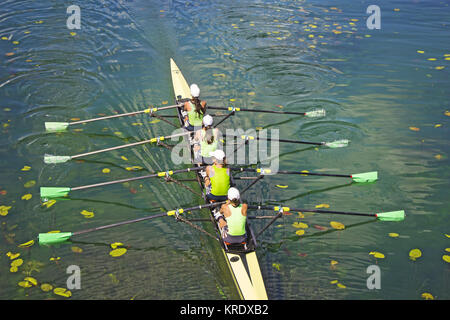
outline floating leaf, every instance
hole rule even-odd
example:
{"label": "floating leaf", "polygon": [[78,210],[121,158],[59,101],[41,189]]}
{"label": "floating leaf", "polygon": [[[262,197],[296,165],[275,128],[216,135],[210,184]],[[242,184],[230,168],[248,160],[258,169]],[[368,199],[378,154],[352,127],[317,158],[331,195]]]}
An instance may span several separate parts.
{"label": "floating leaf", "polygon": [[25,166],[20,170],[23,171],[28,171],[32,168],[29,166]]}
{"label": "floating leaf", "polygon": [[53,286],[52,285],[47,283],[42,283],[40,287],[42,291],[47,292],[52,290],[53,288]]}
{"label": "floating leaf", "polygon": [[449,116],[450,116],[450,110],[449,112],[448,110],[444,112],[444,115]]}
{"label": "floating leaf", "polygon": [[21,199],[22,200],[30,200],[32,198],[32,194],[26,194],[22,196]]}
{"label": "floating leaf", "polygon": [[27,247],[32,247],[30,246],[34,245],[34,240],[30,240],[30,241],[20,244],[18,247],[24,248]]}
{"label": "floating leaf", "polygon": [[155,119],[149,122],[151,124],[155,124],[160,122],[162,120],[158,119]]}
{"label": "floating leaf", "polygon": [[284,189],[289,187],[287,186],[289,185],[276,185],[276,187]]}
{"label": "floating leaf", "polygon": [[414,261],[422,256],[422,253],[420,249],[412,249],[409,253],[409,255],[410,259]]}
{"label": "floating leaf", "polygon": [[162,105],[168,104],[168,101],[162,101]]}
{"label": "floating leaf", "polygon": [[32,285],[36,286],[37,284],[37,280],[35,278],[31,277],[27,277],[23,280],[30,282]]}
{"label": "floating leaf", "polygon": [[109,254],[113,257],[117,257],[121,256],[127,252],[127,249],[125,248],[120,248],[112,250]]}
{"label": "floating leaf", "polygon": [[52,257],[48,260],[53,261],[58,261],[62,258],[58,257]]}
{"label": "floating leaf", "polygon": [[450,248],[446,248],[445,250],[446,252],[450,252]]}
{"label": "floating leaf", "polygon": [[20,286],[24,288],[28,288],[33,286],[32,285],[30,282],[26,281],[21,281],[17,284]]}
{"label": "floating leaf", "polygon": [[293,225],[293,227],[297,228],[301,228],[305,229],[308,228],[308,225],[304,223],[300,222],[295,222],[291,225]]}
{"label": "floating leaf", "polygon": [[339,261],[332,260],[330,262],[331,266],[333,266],[339,263],[337,262]]}
{"label": "floating leaf", "polygon": [[51,199],[51,200],[45,202],[41,205],[48,207],[46,208],[49,208],[55,204],[56,202],[56,200],[55,199]]}
{"label": "floating leaf", "polygon": [[128,161],[128,158],[124,156],[121,156],[121,159],[125,161]]}
{"label": "floating leaf", "polygon": [[21,258],[14,260],[11,262],[11,267],[18,267],[22,265],[23,263],[23,259],[19,259]]}
{"label": "floating leaf", "polygon": [[409,129],[413,131],[420,131],[420,128],[414,127],[415,126],[410,126]]}
{"label": "floating leaf", "polygon": [[19,257],[20,255],[20,253],[16,253],[8,252],[6,255],[11,259],[9,260],[13,260]]}
{"label": "floating leaf", "polygon": [[300,236],[304,235],[305,234],[305,230],[301,229],[299,231],[298,229],[295,233]]}
{"label": "floating leaf", "polygon": [[445,262],[450,263],[450,255],[443,255],[442,258]]}
{"label": "floating leaf", "polygon": [[417,54],[418,53],[422,54],[426,52],[422,50],[417,50]]}
{"label": "floating leaf", "polygon": [[391,237],[396,238],[394,237],[399,237],[399,234],[397,233],[389,233],[388,235]]}
{"label": "floating leaf", "polygon": [[111,170],[108,168],[104,168],[103,170],[102,168],[102,173],[106,173],[104,174],[109,173],[110,173]]}
{"label": "floating leaf", "polygon": [[328,208],[331,206],[328,204],[318,204],[320,205],[316,205],[315,208]]}
{"label": "floating leaf", "polygon": [[282,264],[277,263],[273,263],[272,266],[273,267],[278,271],[280,271],[281,265]]}
{"label": "floating leaf", "polygon": [[72,36],[74,36],[78,33],[74,32],[70,32],[71,37]]}
{"label": "floating leaf", "polygon": [[70,291],[65,288],[56,288],[53,290],[54,294],[65,297],[71,297],[72,294],[71,291]]}
{"label": "floating leaf", "polygon": [[334,280],[330,281],[330,284],[337,284],[338,282],[338,280]]}
{"label": "floating leaf", "polygon": [[434,127],[437,128],[441,127],[443,125],[441,124],[435,124]]}
{"label": "floating leaf", "polygon": [[337,287],[342,288],[346,288],[346,286],[340,283],[337,283]]}
{"label": "floating leaf", "polygon": [[71,247],[72,252],[77,253],[81,253],[83,252],[82,248],[74,246]]}
{"label": "floating leaf", "polygon": [[25,189],[26,188],[28,188],[33,187],[36,183],[36,181],[34,180],[32,180],[27,182],[24,184]]}
{"label": "floating leaf", "polygon": [[434,300],[434,298],[432,294],[428,293],[423,293],[422,292],[421,297],[427,300]]}
{"label": "floating leaf", "polygon": [[436,66],[435,69],[437,70],[441,70],[445,68],[445,66]]}
{"label": "floating leaf", "polygon": [[90,212],[86,210],[82,210],[80,213],[86,218],[93,218],[94,216],[94,212]]}
{"label": "floating leaf", "polygon": [[228,56],[232,54],[228,52],[224,52],[223,54]]}
{"label": "floating leaf", "polygon": [[1,207],[0,205],[0,214],[1,216],[5,216],[8,215],[9,211],[12,207],[10,206],[6,206],[2,205]]}
{"label": "floating leaf", "polygon": [[341,230],[345,229],[345,225],[339,222],[333,221],[330,222],[331,227],[335,228],[333,229]]}
{"label": "floating leaf", "polygon": [[123,243],[119,242],[113,242],[115,243],[111,243],[110,245],[112,249],[115,249],[119,247],[119,246],[123,246]]}
{"label": "floating leaf", "polygon": [[248,92],[248,95],[251,96],[255,95],[255,92]]}
{"label": "floating leaf", "polygon": [[380,259],[384,259],[385,257],[385,255],[379,252],[373,251],[369,253],[369,255],[373,255],[376,258]]}
{"label": "floating leaf", "polygon": [[18,267],[11,267],[10,270],[11,273],[14,273],[18,271]]}

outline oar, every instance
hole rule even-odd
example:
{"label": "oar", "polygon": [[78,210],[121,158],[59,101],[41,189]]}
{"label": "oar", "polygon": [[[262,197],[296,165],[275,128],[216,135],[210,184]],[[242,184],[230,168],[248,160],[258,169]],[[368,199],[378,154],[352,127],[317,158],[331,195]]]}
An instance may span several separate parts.
{"label": "oar", "polygon": [[38,235],[39,245],[50,245],[62,243],[68,240],[74,236],[93,232],[107,229],[120,226],[139,222],[149,220],[156,218],[168,216],[176,216],[185,212],[218,206],[226,202],[225,201],[201,205],[189,208],[183,208],[167,211],[167,212],[158,214],[120,222],[112,224],[102,226],[79,231],[73,232],[47,233],[41,233]]}
{"label": "oar", "polygon": [[314,145],[321,146],[325,146],[331,148],[339,148],[348,146],[349,142],[350,141],[346,139],[338,140],[330,142],[314,142],[298,140],[280,139],[264,138],[257,136],[258,137],[243,135],[240,136],[236,135],[234,136],[239,137],[244,140],[267,140],[267,141],[271,140],[275,140],[279,142],[287,143],[304,144]]}
{"label": "oar", "polygon": [[394,211],[389,212],[371,213],[352,212],[340,211],[327,210],[309,209],[293,208],[277,206],[263,206],[249,205],[248,207],[249,209],[268,210],[272,210],[278,212],[287,212],[291,211],[302,212],[311,212],[329,214],[353,215],[360,216],[364,216],[373,217],[381,221],[403,221],[405,217],[405,213],[404,210]]}
{"label": "oar", "polygon": [[299,115],[308,117],[313,118],[319,117],[323,117],[326,115],[326,111],[323,109],[318,109],[306,112],[302,112],[280,111],[267,110],[255,109],[238,108],[232,107],[222,107],[208,106],[208,109],[223,110],[232,111],[233,113],[237,111],[250,112],[264,113],[277,114],[282,114]]}
{"label": "oar", "polygon": [[70,126],[80,124],[97,121],[111,119],[121,117],[129,116],[133,116],[144,113],[152,113],[157,111],[162,110],[180,107],[182,106],[182,104],[174,105],[156,108],[157,107],[153,107],[138,111],[132,112],[113,115],[83,120],[71,122],[45,122],[45,128],[47,132],[59,132],[64,131]]}
{"label": "oar", "polygon": [[148,143],[154,143],[172,138],[178,137],[190,134],[192,132],[187,131],[180,133],[167,136],[162,136],[153,138],[146,140],[118,146],[89,152],[84,153],[71,156],[66,156],[44,155],[44,162],[47,164],[53,164],[64,163],[71,160],[95,154],[107,152],[111,151],[130,147]]}
{"label": "oar", "polygon": [[43,201],[47,201],[48,199],[52,199],[61,198],[66,196],[72,191],[83,190],[103,186],[121,183],[139,180],[152,178],[159,177],[164,177],[186,172],[197,171],[201,170],[205,168],[205,166],[201,166],[197,167],[189,168],[185,169],[173,170],[162,172],[136,177],[128,178],[117,180],[75,187],[40,187],[40,196]]}
{"label": "oar", "polygon": [[235,171],[254,172],[262,174],[260,175],[283,174],[310,175],[317,176],[323,176],[345,178],[351,178],[354,182],[359,183],[373,182],[378,180],[378,172],[376,171],[360,173],[350,174],[336,174],[318,173],[310,172],[306,170],[300,171],[293,171],[279,170],[272,173],[270,168],[259,168],[255,169],[251,168],[230,168],[231,170]]}

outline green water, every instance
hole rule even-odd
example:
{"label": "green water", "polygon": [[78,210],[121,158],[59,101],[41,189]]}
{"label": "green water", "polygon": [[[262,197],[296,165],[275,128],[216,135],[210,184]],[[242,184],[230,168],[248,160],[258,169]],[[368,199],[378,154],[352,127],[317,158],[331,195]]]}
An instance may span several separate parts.
{"label": "green water", "polygon": [[[268,177],[251,188],[244,197],[250,203],[285,204],[292,207],[311,208],[323,203],[335,210],[374,212],[405,209],[407,218],[401,223],[378,222],[362,217],[321,215],[285,216],[261,236],[258,256],[270,299],[420,299],[425,291],[438,299],[449,299],[449,264],[442,259],[450,245],[448,208],[449,172],[449,81],[449,5],[444,1],[385,1],[380,5],[382,14],[381,30],[366,29],[368,1],[100,1],[82,1],[80,30],[66,29],[68,1],[3,1],[0,21],[0,64],[0,206],[11,206],[6,216],[0,216],[0,299],[67,299],[36,287],[22,288],[17,284],[28,275],[57,287],[66,287],[66,267],[77,264],[81,270],[81,290],[72,290],[72,299],[236,299],[234,287],[226,273],[224,262],[217,262],[218,246],[195,230],[168,217],[79,236],[70,244],[48,247],[17,248],[21,244],[35,238],[38,233],[53,230],[76,231],[198,204],[200,199],[177,185],[147,180],[70,193],[70,201],[60,201],[47,209],[39,199],[39,186],[77,186],[174,169],[168,149],[148,145],[106,153],[57,165],[43,164],[44,154],[72,155],[172,133],[173,127],[144,115],[82,125],[61,134],[44,133],[44,121],[65,121],[72,118],[87,119],[101,115],[141,110],[150,105],[166,105],[174,101],[168,60],[173,57],[189,82],[199,84],[203,98],[211,105],[296,111],[324,108],[328,116],[318,119],[281,115],[242,113],[225,121],[223,127],[279,129],[280,138],[316,141],[351,140],[349,146],[338,150],[280,143],[280,169],[349,174],[377,170],[381,179],[374,184],[356,185],[345,179],[326,177],[282,176]],[[381,269],[381,289],[368,290],[366,267],[375,264]],[[16,272],[11,272],[7,252],[20,253],[24,263]],[[118,259],[110,256],[112,242],[122,242],[129,251]],[[309,225],[303,238],[295,235],[294,221]],[[420,248],[422,255],[416,262],[409,259],[410,249]],[[338,232],[330,227],[330,220],[344,223],[347,229]],[[374,250],[386,256],[377,260],[368,254]],[[91,219],[79,214],[84,210],[95,213]],[[264,222],[253,223],[255,230],[262,229]],[[141,166],[137,171],[126,171],[126,167]],[[28,181],[36,181],[32,187],[24,187]],[[73,252],[72,247],[82,248],[82,253]],[[388,233],[398,233],[400,237],[392,238]],[[334,280],[346,287],[339,289]],[[21,198],[31,193],[29,201]]]}

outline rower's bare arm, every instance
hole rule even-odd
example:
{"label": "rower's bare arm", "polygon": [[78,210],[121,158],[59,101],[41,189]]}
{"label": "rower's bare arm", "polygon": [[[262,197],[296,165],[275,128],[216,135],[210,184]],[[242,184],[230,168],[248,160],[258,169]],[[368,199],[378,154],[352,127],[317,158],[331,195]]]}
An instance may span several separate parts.
{"label": "rower's bare arm", "polygon": [[243,216],[247,216],[247,212],[248,206],[245,202],[243,205],[242,203],[242,207],[241,212]]}

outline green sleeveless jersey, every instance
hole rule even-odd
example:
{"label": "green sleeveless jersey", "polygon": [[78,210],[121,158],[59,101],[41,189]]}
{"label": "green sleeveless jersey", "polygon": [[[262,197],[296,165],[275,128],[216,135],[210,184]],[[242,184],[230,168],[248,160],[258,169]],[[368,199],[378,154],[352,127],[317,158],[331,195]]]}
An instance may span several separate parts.
{"label": "green sleeveless jersey", "polygon": [[188,111],[188,118],[190,125],[194,126],[195,127],[202,127],[203,115],[199,114],[195,111],[195,105],[191,102],[189,102],[192,110]]}
{"label": "green sleeveless jersey", "polygon": [[[210,152],[212,152],[216,150],[218,145],[217,137],[215,137],[213,143],[209,144],[207,142],[205,138],[206,133],[205,132],[203,129],[201,132],[201,140],[200,144],[201,148],[201,156],[204,157],[210,157]],[[210,129],[213,130],[215,129]]]}
{"label": "green sleeveless jersey", "polygon": [[246,232],[245,228],[246,222],[246,216],[243,216],[241,212],[242,206],[242,204],[237,207],[233,207],[230,203],[228,206],[231,212],[231,216],[230,216],[226,218],[228,229],[228,234],[229,234],[233,236],[241,236],[245,234]]}
{"label": "green sleeveless jersey", "polygon": [[216,196],[226,196],[230,187],[230,176],[228,173],[228,168],[219,168],[214,165],[212,167],[214,171],[214,176],[210,177],[211,185],[211,194],[215,195]]}

